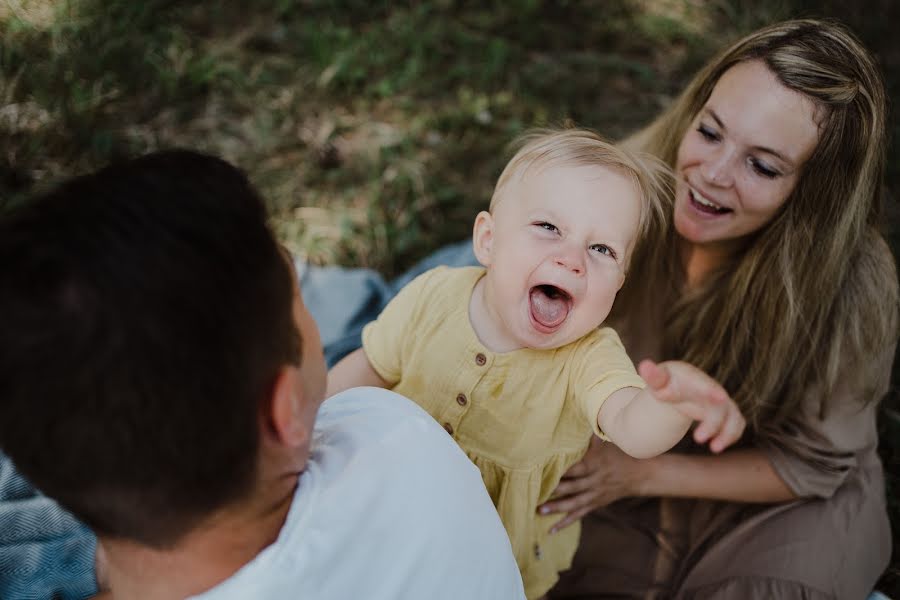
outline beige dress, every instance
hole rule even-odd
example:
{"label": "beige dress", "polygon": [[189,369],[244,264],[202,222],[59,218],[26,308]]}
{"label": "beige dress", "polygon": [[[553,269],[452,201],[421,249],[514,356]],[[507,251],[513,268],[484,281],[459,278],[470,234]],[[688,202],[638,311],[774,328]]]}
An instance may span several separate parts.
{"label": "beige dress", "polygon": [[[882,467],[877,454],[876,404],[860,404],[861,390],[842,389],[828,405],[834,408],[822,420],[815,391],[811,391],[802,411],[775,431],[757,435],[750,443],[764,451],[783,480],[802,500],[776,505],[749,504],[695,499],[627,498],[588,515],[582,522],[582,538],[572,566],[548,597],[552,599],[648,598],[753,600],[766,598],[865,599],[888,564],[891,552],[891,532],[886,510]],[[623,337],[633,360],[660,358],[660,340],[652,334],[662,330],[661,323],[648,319],[634,336]],[[893,349],[880,357],[882,380],[877,382],[879,399],[888,391]],[[707,452],[686,439],[681,448],[686,451]]]}

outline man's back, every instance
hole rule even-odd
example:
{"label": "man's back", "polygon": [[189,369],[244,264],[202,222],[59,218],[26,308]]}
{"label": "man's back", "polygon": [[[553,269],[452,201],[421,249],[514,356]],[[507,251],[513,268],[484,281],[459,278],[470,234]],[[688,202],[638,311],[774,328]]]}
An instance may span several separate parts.
{"label": "man's back", "polygon": [[256,597],[335,599],[366,598],[371,600],[401,598],[497,600],[524,598],[521,579],[506,535],[477,470],[434,420],[415,404],[396,394],[376,388],[357,388],[329,398],[319,411],[308,466],[301,477],[292,506],[277,541],[225,582],[197,598],[205,600]]}

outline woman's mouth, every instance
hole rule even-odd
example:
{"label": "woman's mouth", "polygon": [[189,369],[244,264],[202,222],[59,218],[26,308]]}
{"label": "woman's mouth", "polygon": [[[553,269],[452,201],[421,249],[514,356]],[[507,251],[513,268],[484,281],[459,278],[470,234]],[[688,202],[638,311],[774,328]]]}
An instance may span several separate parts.
{"label": "woman's mouth", "polygon": [[566,319],[572,307],[572,297],[568,292],[556,286],[548,284],[533,286],[529,292],[529,306],[532,323],[539,332],[546,333],[551,333],[558,329]]}
{"label": "woman's mouth", "polygon": [[720,215],[729,213],[733,211],[715,203],[706,198],[697,192],[692,188],[688,187],[688,195],[691,206],[697,210],[705,214],[716,215]]}

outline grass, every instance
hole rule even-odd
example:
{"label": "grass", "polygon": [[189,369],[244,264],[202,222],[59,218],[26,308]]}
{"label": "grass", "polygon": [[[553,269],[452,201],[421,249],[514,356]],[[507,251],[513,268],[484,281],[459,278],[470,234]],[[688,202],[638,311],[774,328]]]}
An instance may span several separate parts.
{"label": "grass", "polygon": [[[193,147],[219,154],[244,168],[268,199],[277,230],[292,249],[318,264],[366,265],[392,276],[441,244],[468,236],[473,215],[487,204],[494,180],[506,159],[506,144],[528,127],[572,121],[617,138],[647,122],[677,94],[694,71],[724,43],[763,24],[793,15],[835,16],[850,24],[882,61],[892,99],[900,98],[900,48],[890,28],[898,19],[898,7],[889,0],[875,0],[850,6],[838,2],[721,0],[497,1],[466,3],[443,0],[402,3],[325,0],[184,1],[68,0],[0,0],[0,210],[23,201],[28,195],[66,176],[94,169],[114,159],[164,147]],[[900,540],[900,409],[893,394],[881,414],[882,454],[886,464],[895,540]],[[900,561],[895,559],[882,587],[900,598]],[[900,164],[895,142],[889,164],[888,187],[900,191]],[[900,134],[896,118],[891,125],[895,141]],[[898,228],[888,224],[897,249]]]}

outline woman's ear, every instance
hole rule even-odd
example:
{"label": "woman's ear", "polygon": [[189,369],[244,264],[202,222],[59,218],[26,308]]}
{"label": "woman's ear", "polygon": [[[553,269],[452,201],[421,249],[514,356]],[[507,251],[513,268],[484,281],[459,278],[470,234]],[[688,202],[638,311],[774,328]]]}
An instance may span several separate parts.
{"label": "woman's ear", "polygon": [[481,211],[477,216],[473,228],[473,247],[475,256],[481,265],[489,267],[491,262],[493,235],[493,219],[491,214],[486,211]]}
{"label": "woman's ear", "polygon": [[308,433],[311,427],[302,422],[304,413],[301,409],[303,398],[303,388],[299,383],[300,374],[298,368],[294,366],[284,366],[280,370],[273,386],[269,402],[270,416],[268,429],[283,446],[298,447],[307,441]]}

